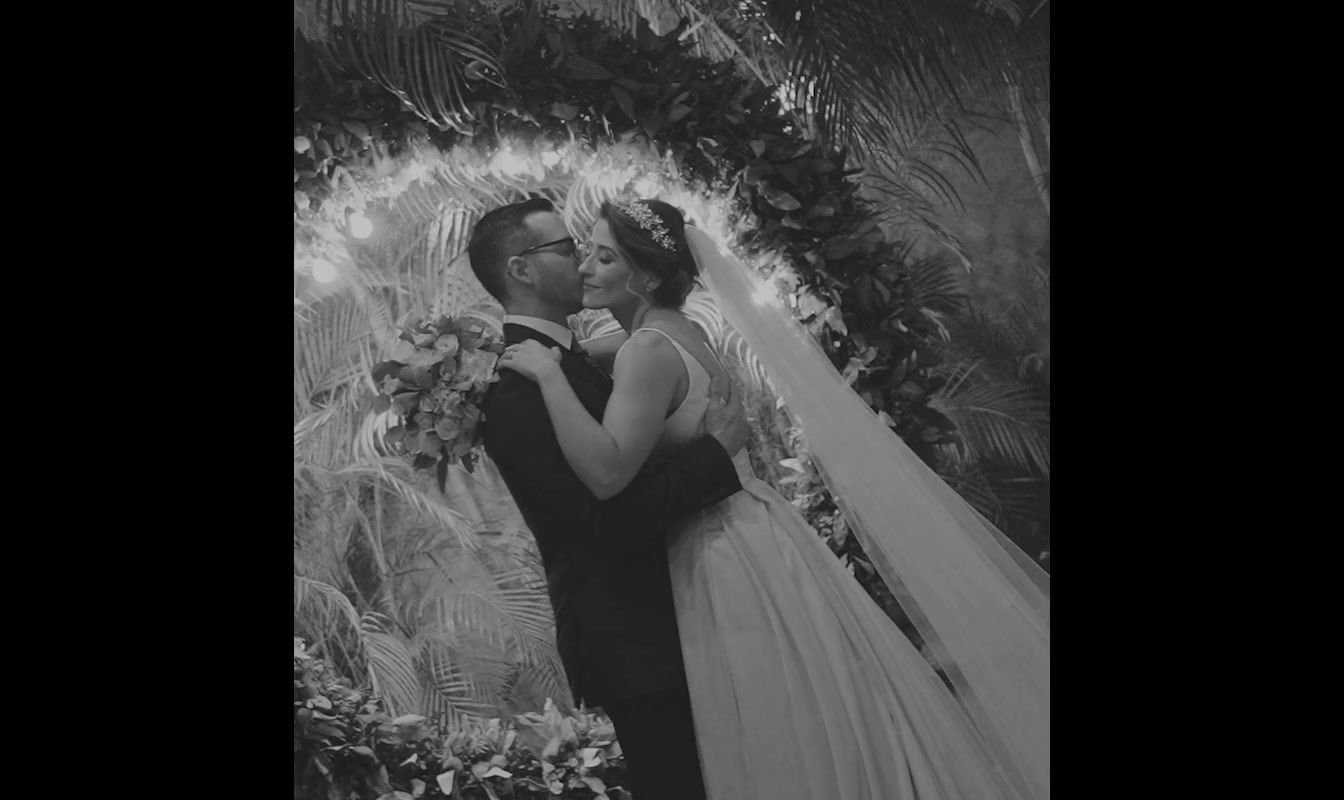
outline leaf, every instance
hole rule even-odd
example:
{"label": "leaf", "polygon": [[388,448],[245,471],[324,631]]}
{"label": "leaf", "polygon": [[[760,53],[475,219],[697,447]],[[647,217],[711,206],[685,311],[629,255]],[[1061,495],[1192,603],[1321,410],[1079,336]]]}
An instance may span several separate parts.
{"label": "leaf", "polygon": [[490,777],[511,778],[513,773],[503,770],[497,766],[493,766],[482,776],[487,778]]}
{"label": "leaf", "polygon": [[764,141],[760,139],[752,139],[749,144],[756,157],[759,158],[764,155],[766,149],[766,145]]}
{"label": "leaf", "polygon": [[451,770],[436,776],[436,780],[442,792],[446,795],[451,796],[454,790],[453,788],[455,771]]}
{"label": "leaf", "polygon": [[403,417],[412,413],[419,406],[419,393],[413,391],[399,394],[392,398],[392,405],[394,412]]}
{"label": "leaf", "polygon": [[795,210],[801,208],[801,203],[791,194],[787,192],[768,185],[762,185],[761,192],[769,204],[775,208],[786,211]]}
{"label": "leaf", "polygon": [[371,372],[372,377],[375,383],[380,383],[386,378],[391,377],[396,375],[402,366],[402,364],[391,361],[383,361],[375,365]]}
{"label": "leaf", "polygon": [[446,357],[445,353],[437,350],[429,350],[417,349],[407,361],[408,365],[414,367],[428,367],[443,361]]}
{"label": "leaf", "polygon": [[413,365],[412,369],[414,381],[421,389],[431,389],[434,384],[434,377],[432,371],[429,366],[423,365]]}
{"label": "leaf", "polygon": [[552,103],[548,108],[548,113],[560,119],[568,121],[576,117],[581,111],[580,107],[576,105],[565,103]]}
{"label": "leaf", "polygon": [[301,154],[307,152],[312,146],[310,140],[304,136],[297,136],[294,140],[294,146],[295,152]]}
{"label": "leaf", "polygon": [[426,456],[436,456],[442,449],[443,441],[434,431],[428,431],[421,434],[419,445],[419,452]]}
{"label": "leaf", "polygon": [[605,81],[610,80],[616,76],[603,66],[589,59],[576,55],[570,55],[565,61],[568,77],[582,81]]}
{"label": "leaf", "polygon": [[371,133],[365,125],[359,122],[351,120],[347,120],[342,123],[344,128],[357,137],[362,140],[368,140],[372,138]]}
{"label": "leaf", "polygon": [[829,306],[821,315],[818,321],[832,329],[843,336],[848,336],[848,329],[843,319],[841,310],[835,306]]}
{"label": "leaf", "polygon": [[747,166],[743,173],[743,180],[747,183],[753,186],[757,185],[763,178],[771,174],[775,171],[773,165],[766,161],[754,161]]}
{"label": "leaf", "polygon": [[843,236],[829,239],[823,247],[823,256],[828,260],[839,260],[851,255],[859,249],[861,243],[851,236]]}
{"label": "leaf", "polygon": [[669,125],[677,123],[691,112],[692,108],[686,105],[677,105],[670,110],[667,117],[667,122]]}
{"label": "leaf", "polygon": [[414,778],[411,780],[412,792],[412,798],[420,798],[425,792],[427,784],[422,780],[418,778]]}
{"label": "leaf", "polygon": [[344,732],[328,723],[321,723],[313,725],[313,731],[325,737],[344,739]]}

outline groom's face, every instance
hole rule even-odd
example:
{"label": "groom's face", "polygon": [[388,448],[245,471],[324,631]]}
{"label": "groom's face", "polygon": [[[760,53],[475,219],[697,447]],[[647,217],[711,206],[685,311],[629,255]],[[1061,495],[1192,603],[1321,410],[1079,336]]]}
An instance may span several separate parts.
{"label": "groom's face", "polygon": [[582,309],[583,290],[581,277],[578,271],[579,261],[576,251],[576,245],[560,216],[552,212],[541,212],[528,217],[525,222],[529,232],[528,248],[537,248],[525,256],[533,277],[533,289],[537,297],[567,314],[576,313]]}

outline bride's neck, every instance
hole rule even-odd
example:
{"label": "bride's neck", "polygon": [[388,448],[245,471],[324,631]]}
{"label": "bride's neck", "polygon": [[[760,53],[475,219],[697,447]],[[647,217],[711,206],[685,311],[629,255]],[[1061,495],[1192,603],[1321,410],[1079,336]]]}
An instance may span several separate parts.
{"label": "bride's neck", "polygon": [[613,316],[627,333],[631,333],[643,324],[653,310],[652,306],[642,303],[634,303],[624,307],[611,309]]}

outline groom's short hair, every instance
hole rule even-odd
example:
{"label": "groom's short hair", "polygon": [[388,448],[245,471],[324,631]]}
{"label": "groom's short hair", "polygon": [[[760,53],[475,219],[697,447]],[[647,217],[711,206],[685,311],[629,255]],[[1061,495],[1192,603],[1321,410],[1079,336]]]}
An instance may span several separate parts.
{"label": "groom's short hair", "polygon": [[525,226],[525,219],[535,213],[556,211],[554,204],[546,198],[534,197],[527,200],[503,206],[487,212],[475,225],[467,248],[472,271],[483,286],[493,297],[502,302],[506,297],[505,267],[509,258],[528,245],[528,230]]}

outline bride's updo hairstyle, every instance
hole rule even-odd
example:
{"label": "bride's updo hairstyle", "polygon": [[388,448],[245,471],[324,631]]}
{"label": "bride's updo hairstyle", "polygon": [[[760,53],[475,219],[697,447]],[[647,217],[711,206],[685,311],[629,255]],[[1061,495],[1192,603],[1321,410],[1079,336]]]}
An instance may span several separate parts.
{"label": "bride's updo hairstyle", "polygon": [[652,292],[653,303],[661,307],[680,308],[694,285],[699,270],[685,239],[686,222],[680,210],[670,204],[654,199],[642,200],[621,200],[604,202],[598,216],[608,221],[612,236],[619,247],[633,261],[632,265],[657,277],[660,283]]}

